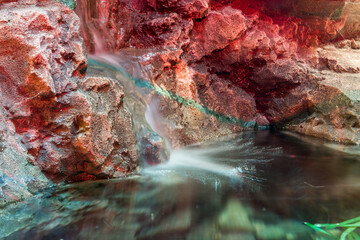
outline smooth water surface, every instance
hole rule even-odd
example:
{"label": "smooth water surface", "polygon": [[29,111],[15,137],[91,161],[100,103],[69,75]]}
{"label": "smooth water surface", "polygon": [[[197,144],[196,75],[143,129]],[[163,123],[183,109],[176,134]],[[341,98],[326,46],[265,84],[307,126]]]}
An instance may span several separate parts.
{"label": "smooth water surface", "polygon": [[173,152],[169,163],[149,168],[143,170],[141,175],[117,180],[110,180],[73,184],[60,187],[42,197],[32,199],[27,202],[9,206],[0,211],[0,235],[7,239],[155,239],[238,239],[243,240],[266,239],[328,239],[303,224],[305,222],[318,223],[337,222],[360,216],[360,181],[359,176],[360,168],[359,155],[351,155],[325,146],[319,141],[306,137],[304,141],[288,134],[264,131],[260,131],[229,138],[215,143],[202,144]]}

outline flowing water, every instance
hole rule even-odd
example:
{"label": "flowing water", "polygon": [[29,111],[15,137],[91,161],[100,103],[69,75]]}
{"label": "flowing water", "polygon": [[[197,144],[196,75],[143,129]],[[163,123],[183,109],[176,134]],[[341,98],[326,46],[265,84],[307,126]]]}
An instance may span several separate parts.
{"label": "flowing water", "polygon": [[[59,186],[24,202],[9,205],[0,211],[0,239],[65,239],[185,239],[284,240],[302,240],[333,239],[306,226],[303,222],[318,223],[333,223],[360,216],[360,206],[357,201],[360,197],[360,152],[358,148],[326,143],[309,137],[300,138],[286,133],[269,131],[247,132],[221,139],[217,142],[205,143],[171,151],[164,139],[160,138],[163,120],[156,111],[157,102],[153,95],[164,93],[148,82],[140,79],[146,77],[146,73],[139,67],[131,54],[121,53],[109,55],[104,53],[93,56],[88,74],[106,76],[116,79],[124,88],[126,95],[125,104],[133,114],[135,131],[139,142],[145,137],[154,143],[159,142],[167,156],[171,156],[168,162],[154,166],[145,166],[138,175],[122,179],[87,182]],[[143,148],[140,143],[140,155]]]}
{"label": "flowing water", "polygon": [[124,179],[89,182],[73,184],[58,187],[40,197],[33,198],[26,202],[9,206],[1,211],[0,234],[5,239],[170,239],[280,239],[296,239],[300,240],[315,239],[330,239],[304,225],[304,222],[337,222],[359,216],[360,179],[358,174],[360,170],[359,151],[354,151],[350,154],[327,146],[322,142],[306,137],[302,139],[283,133],[266,131],[245,133],[224,139],[218,142],[201,144],[172,152],[170,161],[166,164],[145,168],[140,176],[135,176]]}
{"label": "flowing water", "polygon": [[[300,138],[286,133],[268,131],[248,132],[222,139],[216,142],[200,144],[170,151],[165,139],[160,138],[163,120],[156,111],[157,101],[153,96],[160,93],[172,97],[179,98],[140,79],[147,79],[147,71],[137,64],[136,51],[130,50],[110,54],[105,51],[105,44],[101,38],[106,32],[98,30],[96,26],[105,26],[102,14],[93,10],[107,8],[108,1],[79,1],[84,21],[93,36],[96,55],[91,58],[88,74],[115,78],[123,87],[126,95],[125,104],[133,115],[135,132],[139,143],[140,155],[143,148],[141,141],[145,138],[164,151],[163,158],[170,156],[169,161],[160,165],[144,167],[138,175],[122,179],[95,181],[58,186],[24,202],[9,205],[0,210],[0,238],[16,240],[21,239],[62,239],[66,240],[77,239],[169,239],[282,240],[294,240],[329,239],[328,237],[306,226],[303,222],[318,223],[338,222],[360,216],[360,206],[358,202],[360,195],[360,153],[359,149],[330,144],[307,137]],[[213,111],[191,102],[193,107],[203,112],[221,117]],[[98,15],[97,25],[91,23],[93,15]],[[100,7],[88,6],[97,3]]]}

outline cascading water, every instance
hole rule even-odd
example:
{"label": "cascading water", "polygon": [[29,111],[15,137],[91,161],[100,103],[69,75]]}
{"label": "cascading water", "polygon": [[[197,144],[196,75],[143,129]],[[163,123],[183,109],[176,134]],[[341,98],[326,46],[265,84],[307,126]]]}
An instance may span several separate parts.
{"label": "cascading water", "polygon": [[[0,236],[7,240],[28,239],[173,239],[214,239],[220,238],[241,239],[281,240],[288,239],[300,240],[337,239],[325,237],[305,226],[302,222],[338,222],[356,216],[360,211],[357,202],[360,193],[358,173],[360,165],[353,156],[338,152],[313,143],[301,142],[296,138],[286,135],[267,132],[245,133],[240,138],[224,139],[216,143],[201,144],[173,152],[170,161],[165,164],[145,168],[143,175],[124,179],[88,182],[59,187],[45,198],[34,198],[26,202],[4,208],[0,212],[0,219],[7,219],[0,222]],[[245,162],[239,167],[239,161]]]}
{"label": "cascading water", "polygon": [[[113,52],[114,47],[111,41],[106,41],[109,37],[109,33],[106,28],[102,28],[107,20],[106,11],[110,10],[108,1],[79,1],[77,7],[77,11],[82,21],[87,27],[83,29],[85,38],[91,38],[93,43],[92,53],[89,57],[90,68],[97,74],[103,74],[105,68],[106,70],[104,74],[115,79],[122,85],[126,93],[125,103],[133,116],[135,134],[137,138],[139,155],[140,159],[147,159],[139,164],[151,165],[157,163],[167,161],[169,149],[166,145],[163,138],[159,136],[146,118],[145,113],[148,109],[148,103],[152,93],[151,89],[143,88],[138,88],[133,80],[144,78],[144,73],[131,54],[134,50]],[[101,11],[93,11],[99,9]]]}
{"label": "cascading water", "polygon": [[[126,53],[120,52],[113,54],[102,52],[90,56],[90,63],[93,62],[103,68],[107,68],[120,83],[124,87],[126,95],[125,101],[134,116],[134,120],[140,151],[140,156],[148,158],[148,154],[142,154],[144,146],[140,145],[145,135],[151,134],[153,136],[146,139],[154,139],[158,142],[161,141],[157,135],[162,136],[164,140],[161,145],[163,153],[159,156],[163,157],[160,162],[164,162],[164,159],[168,157],[168,162],[164,165],[157,167],[146,169],[145,173],[156,172],[160,169],[176,169],[187,168],[188,172],[192,168],[204,170],[225,176],[238,178],[243,176],[241,164],[249,164],[246,154],[243,157],[243,162],[239,161],[234,165],[234,160],[231,165],[224,159],[217,158],[214,155],[223,153],[231,150],[244,151],[244,146],[250,147],[251,143],[243,139],[241,144],[235,144],[231,145],[221,144],[209,151],[209,149],[205,150],[191,149],[186,148],[182,149],[173,149],[166,137],[169,128],[177,128],[170,121],[161,116],[158,110],[158,106],[157,93],[147,81],[140,79],[145,77],[144,70]],[[146,159],[142,159],[146,164],[152,165],[159,161]],[[136,85],[136,81],[141,81],[146,86],[141,89],[141,84]],[[256,159],[259,163],[265,159]],[[165,156],[165,152],[169,152],[169,156]],[[148,148],[155,147],[151,144]],[[247,176],[251,175],[249,170]],[[254,151],[257,149],[250,148]],[[256,177],[253,178],[256,182]]]}
{"label": "cascading water", "polygon": [[105,239],[138,239],[142,240],[159,239],[183,239],[200,240],[204,239],[275,240],[318,240],[339,239],[342,232],[336,229],[328,235],[307,227],[303,222],[338,222],[360,215],[358,200],[360,196],[358,155],[352,155],[326,147],[323,142],[317,142],[310,138],[301,139],[284,133],[268,131],[246,132],[221,138],[216,141],[202,143],[175,149],[172,143],[177,136],[169,136],[180,128],[173,120],[163,117],[160,110],[163,98],[174,99],[181,107],[202,112],[224,121],[236,122],[236,119],[222,115],[182,96],[178,96],[149,81],[149,71],[139,63],[139,55],[149,57],[152,53],[146,50],[126,48],[116,52],[127,33],[120,31],[114,34],[112,27],[122,28],[115,22],[105,25],[112,11],[121,11],[110,7],[115,5],[120,8],[121,0],[79,0],[77,11],[86,27],[83,34],[86,41],[91,42],[88,74],[116,79],[125,91],[125,105],[131,111],[139,150],[139,158],[146,161],[139,175],[118,179],[86,182],[59,186],[41,196],[0,209],[0,238],[8,240],[29,239]]}
{"label": "cascading water", "polygon": [[[106,28],[101,28],[107,20],[104,11],[97,12],[96,19],[94,19],[92,8],[101,9],[109,9],[108,1],[80,1],[77,11],[81,13],[82,20],[87,26],[87,36],[92,38],[94,47],[93,52],[89,57],[90,68],[94,65],[99,65],[112,73],[112,77],[117,79],[124,88],[125,92],[125,102],[133,115],[139,146],[140,156],[148,159],[141,159],[148,165],[165,161],[164,159],[168,158],[168,162],[163,166],[147,169],[147,173],[155,171],[159,168],[163,169],[168,168],[191,168],[200,169],[219,174],[225,176],[238,178],[242,175],[242,168],[239,163],[230,165],[223,159],[214,159],[211,153],[219,153],[228,151],[230,147],[223,144],[216,147],[214,151],[203,150],[205,151],[193,149],[173,149],[169,140],[165,137],[169,136],[169,130],[176,128],[175,124],[164,118],[158,110],[159,101],[158,98],[165,90],[151,84],[148,79],[148,71],[138,64],[136,56],[139,51],[143,57],[153,53],[146,54],[146,50],[126,49],[119,51],[114,50],[114,47],[108,41],[109,34]],[[149,154],[142,153],[150,150],[148,148],[154,147],[159,148],[159,141],[162,149],[161,160],[149,159]],[[142,143],[145,135],[152,135],[145,138],[153,140],[158,143],[145,147],[147,145]],[[246,140],[241,144],[231,146],[238,151],[242,151],[242,144],[246,144]],[[164,140],[160,140],[160,135]],[[160,157],[158,155],[151,158]],[[246,172],[249,176],[250,171]],[[261,162],[262,158],[257,160]],[[103,34],[103,38],[99,35]]]}

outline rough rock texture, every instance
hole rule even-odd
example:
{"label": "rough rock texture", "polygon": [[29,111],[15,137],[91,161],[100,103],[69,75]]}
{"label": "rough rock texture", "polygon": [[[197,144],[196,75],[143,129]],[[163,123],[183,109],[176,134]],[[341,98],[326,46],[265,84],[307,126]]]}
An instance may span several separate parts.
{"label": "rough rock texture", "polygon": [[[206,139],[211,131],[207,127],[209,120],[204,120],[201,114],[216,116],[217,123],[213,125],[216,133],[216,126],[225,119],[233,120],[214,135],[220,135],[250,127],[285,127],[306,134],[349,143],[359,143],[359,120],[357,99],[352,96],[358,96],[359,80],[359,63],[357,55],[360,48],[358,12],[360,1],[334,0],[308,0],[304,1],[286,0],[267,1],[263,0],[182,0],[178,1],[166,0],[113,0],[109,1],[79,1],[76,11],[83,21],[83,32],[87,48],[90,52],[97,51],[123,51],[129,47],[138,49],[137,58],[144,72],[144,78],[159,87],[186,99],[191,100],[191,104],[184,104],[183,100],[175,102],[160,98],[160,113],[172,123],[167,125],[169,129],[176,129],[165,135],[178,141],[175,145],[182,145]],[[203,113],[196,111],[193,103],[199,104],[206,109]],[[355,89],[350,93],[345,87]]]}
{"label": "rough rock texture", "polygon": [[[310,109],[309,114],[305,121],[297,124],[289,124],[289,129],[304,134],[351,144],[360,144],[360,76],[359,72],[360,62],[359,64],[360,50],[351,48],[351,41],[347,47],[339,48],[332,46],[326,46],[319,50],[320,60],[320,70],[315,74],[320,80],[316,86],[316,91],[321,94]],[[345,46],[347,41],[339,45]]]}
{"label": "rough rock texture", "polygon": [[80,21],[72,10],[59,3],[51,1],[25,1],[3,3],[0,7],[0,105],[5,117],[1,124],[13,124],[17,137],[20,141],[25,153],[30,154],[31,158],[23,157],[39,168],[53,181],[72,181],[121,176],[131,172],[136,168],[136,148],[135,137],[132,131],[132,117],[123,105],[124,94],[121,87],[112,79],[104,78],[84,78],[87,65],[87,60],[82,39],[79,33]]}
{"label": "rough rock texture", "polygon": [[25,146],[21,143],[20,138],[16,135],[14,126],[10,120],[8,114],[1,106],[0,111],[0,206],[10,202],[21,200],[32,195],[42,189],[51,186],[50,181],[45,177],[37,166],[34,166],[28,161],[33,158],[27,153]]}
{"label": "rough rock texture", "polygon": [[230,7],[226,7],[218,11],[210,11],[208,15],[205,19],[200,22],[195,22],[192,33],[190,37],[191,40],[189,45],[187,51],[191,56],[191,60],[199,60],[205,56],[211,54],[215,50],[222,49],[228,46],[230,42],[231,42],[239,38],[245,31],[246,27],[245,22],[245,18],[241,11],[234,9]]}
{"label": "rough rock texture", "polygon": [[[148,165],[152,165],[167,161],[169,154],[166,144],[163,138],[156,133],[149,124],[146,119],[148,104],[147,105],[146,94],[141,90],[144,90],[135,85],[134,81],[126,74],[122,71],[119,71],[111,65],[106,65],[102,62],[98,62],[93,59],[88,67],[86,75],[91,78],[102,79],[104,75],[108,78],[113,79],[121,86],[126,96],[123,101],[124,107],[132,114],[132,126],[134,134],[136,138],[137,148],[137,156],[139,168]],[[131,64],[131,55],[129,60],[124,55],[120,60],[125,61],[131,68],[133,67],[138,68],[135,64]],[[111,62],[115,62],[119,60],[115,55],[107,56],[107,60],[111,60]],[[129,135],[130,142],[131,144],[132,139]]]}

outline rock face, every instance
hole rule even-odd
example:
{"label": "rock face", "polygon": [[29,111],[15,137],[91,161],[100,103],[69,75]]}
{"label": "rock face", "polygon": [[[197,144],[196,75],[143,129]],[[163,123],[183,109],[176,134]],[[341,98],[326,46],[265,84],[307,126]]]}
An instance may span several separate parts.
{"label": "rock face", "polygon": [[[351,48],[351,40],[344,42],[339,44],[344,46],[340,49],[333,46],[326,46],[319,50],[320,62],[321,62],[319,71],[313,74],[321,81],[316,84],[316,88],[317,95],[313,94],[309,96],[312,103],[316,103],[311,106],[308,116],[305,121],[296,123],[288,123],[289,129],[304,134],[350,144],[360,144],[360,82],[359,65],[360,50]],[[346,47],[346,42],[350,43]]]}
{"label": "rock face", "polygon": [[0,0],[0,204],[30,196],[38,190],[51,185],[51,181],[75,181],[122,176],[134,171],[137,166],[136,140],[145,149],[140,155],[155,164],[164,155],[162,138],[137,126],[143,133],[135,136],[133,118],[124,103],[124,92],[118,81],[105,77],[86,77],[87,60],[82,35],[89,53],[105,51],[132,52],[132,58],[142,78],[148,81],[156,94],[151,95],[148,107],[151,113],[147,117],[156,131],[169,139],[174,148],[248,129],[276,127],[289,129],[304,134],[352,144],[360,144],[360,52],[359,1],[335,0],[278,1],[252,0],[107,0],[80,0],[76,11],[81,17],[81,22],[74,12],[60,3],[49,0]]}
{"label": "rock face", "polygon": [[45,177],[38,167],[30,164],[29,160],[33,158],[27,153],[26,147],[21,142],[20,138],[16,135],[14,126],[10,120],[8,114],[1,106],[0,111],[0,207],[7,203],[17,201],[30,196],[42,189],[51,186],[51,182]]}
{"label": "rock face", "polygon": [[[138,49],[137,60],[146,74],[142,76],[156,86],[180,97],[176,102],[160,96],[159,111],[164,117],[168,132],[163,134],[172,139],[173,145],[184,145],[207,139],[211,135],[224,135],[251,127],[273,127],[287,128],[301,133],[349,143],[360,143],[358,101],[349,95],[358,95],[358,91],[350,93],[344,88],[351,86],[357,90],[359,85],[359,64],[357,56],[360,47],[357,9],[360,5],[359,1],[336,0],[276,1],[255,0],[251,1],[237,0],[230,1],[220,0],[182,0],[178,1],[166,0],[123,0],[95,1],[79,1],[76,11],[83,21],[83,32],[87,48],[90,52],[99,51],[124,51],[128,48]],[[200,112],[198,105],[203,106]],[[231,120],[224,124],[224,120]]]}
{"label": "rock face", "polygon": [[[136,167],[136,146],[135,137],[132,131],[132,117],[123,104],[124,93],[118,83],[111,79],[84,77],[87,65],[87,60],[80,32],[80,21],[73,11],[58,2],[48,1],[30,1],[26,0],[9,3],[1,3],[0,8],[0,104],[2,115],[1,124],[11,129],[16,135],[17,142],[14,146],[22,149],[23,159],[19,166],[25,165],[24,161],[30,161],[32,165],[38,166],[47,177],[54,181],[79,181],[91,179],[122,176],[133,171]],[[5,136],[7,143],[12,139]]]}

